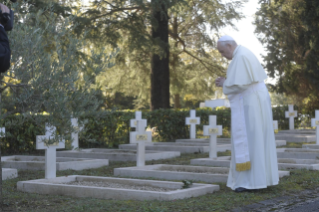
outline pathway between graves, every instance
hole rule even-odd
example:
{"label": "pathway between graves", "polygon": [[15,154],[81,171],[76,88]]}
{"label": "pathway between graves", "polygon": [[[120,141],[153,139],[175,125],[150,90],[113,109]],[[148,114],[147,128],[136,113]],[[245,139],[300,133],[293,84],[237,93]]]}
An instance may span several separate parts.
{"label": "pathway between graves", "polygon": [[258,212],[260,211],[264,212],[265,211],[288,212],[315,212],[319,211],[319,187],[313,190],[305,190],[301,192],[295,194],[284,196],[278,197],[271,199],[266,200],[239,208],[233,209],[232,212],[254,211]]}

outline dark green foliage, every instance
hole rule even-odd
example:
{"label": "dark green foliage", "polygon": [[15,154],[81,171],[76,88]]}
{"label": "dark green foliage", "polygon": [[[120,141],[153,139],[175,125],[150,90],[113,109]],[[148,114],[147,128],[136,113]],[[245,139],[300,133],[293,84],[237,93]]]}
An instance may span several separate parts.
{"label": "dark green foliage", "polygon": [[[129,143],[129,132],[132,131],[129,124],[131,119],[135,118],[135,111],[107,111],[99,113],[99,116],[93,115],[85,115],[80,117],[80,121],[85,123],[84,129],[80,134],[80,147],[83,148],[116,148],[120,144]],[[41,116],[41,120],[36,122],[33,118],[28,117],[28,119],[21,116],[10,116],[5,119],[6,137],[2,139],[2,150],[5,154],[22,153],[33,153],[38,152],[35,148],[36,135],[44,135],[44,124],[47,120],[48,116]],[[189,138],[189,126],[185,126],[185,118],[189,116],[189,110],[179,109],[160,109],[153,111],[143,111],[142,118],[148,120],[148,127],[156,127],[156,131],[153,136],[153,141],[169,141],[173,142],[177,139]],[[209,115],[217,115],[217,124],[223,126],[223,129],[230,131],[231,119],[230,110],[229,108],[215,110],[207,109],[200,109],[196,110],[196,116],[201,117],[201,124],[197,126],[197,134],[201,135],[203,125],[207,125]],[[289,129],[289,121],[284,115],[288,108],[287,106],[273,108],[273,114],[274,120],[278,120],[279,130]],[[305,117],[314,117],[300,113],[300,109],[295,106],[295,110],[298,110],[298,116],[295,120],[295,128],[301,127]],[[67,142],[67,147],[70,146],[70,134],[63,134]],[[58,134],[63,131],[63,124],[59,124],[57,128]]]}
{"label": "dark green foliage", "polygon": [[282,93],[296,97],[294,104],[301,106],[308,111],[312,111],[319,108],[319,65],[317,61],[319,54],[319,39],[318,35],[319,25],[318,26],[319,18],[318,14],[319,6],[319,0],[276,0],[274,1],[260,1],[261,7],[256,14],[256,33],[259,39],[266,48],[268,54],[264,57],[265,67],[268,72],[270,77],[274,77],[278,78],[278,82],[272,89],[277,92]]}
{"label": "dark green foliage", "polygon": [[193,181],[191,180],[185,180],[181,181],[185,184],[182,186],[182,189],[186,189],[191,187],[193,183]]}

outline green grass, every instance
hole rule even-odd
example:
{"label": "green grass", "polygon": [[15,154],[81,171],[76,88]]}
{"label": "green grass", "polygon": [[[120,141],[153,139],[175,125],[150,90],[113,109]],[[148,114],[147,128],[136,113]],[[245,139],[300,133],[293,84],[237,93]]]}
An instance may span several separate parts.
{"label": "green grass", "polygon": [[314,144],[317,142],[297,142],[299,143],[295,142],[287,142],[287,145],[278,147],[281,148],[302,148],[302,145],[305,144]]}
{"label": "green grass", "polygon": [[[66,212],[83,211],[111,211],[118,212],[120,211],[127,212],[131,211],[154,212],[216,211],[229,211],[230,209],[250,204],[278,196],[297,194],[302,190],[309,189],[313,189],[319,186],[318,171],[293,170],[290,177],[285,177],[281,179],[279,185],[270,187],[257,192],[241,193],[236,193],[226,187],[225,183],[220,183],[220,191],[212,194],[208,194],[200,197],[171,201],[137,201],[129,200],[125,201],[111,200],[106,200],[87,198],[75,198],[66,196],[44,195],[25,193],[17,191],[16,186],[17,182],[27,180],[39,179],[44,177],[44,171],[19,171],[19,178],[3,181],[3,185],[4,211],[28,211],[33,212],[37,211],[41,212],[52,211]],[[80,171],[72,171],[70,170],[57,172],[57,176],[76,175],[107,176],[113,176],[113,169],[119,167],[124,167],[135,166],[135,162],[110,162],[109,166],[100,168]],[[200,153],[196,154],[182,154],[182,156],[177,158],[147,162],[147,165],[154,164],[178,164],[189,165],[191,159],[208,157],[208,154]],[[219,153],[219,156],[226,155],[230,155],[229,151],[225,153]]]}

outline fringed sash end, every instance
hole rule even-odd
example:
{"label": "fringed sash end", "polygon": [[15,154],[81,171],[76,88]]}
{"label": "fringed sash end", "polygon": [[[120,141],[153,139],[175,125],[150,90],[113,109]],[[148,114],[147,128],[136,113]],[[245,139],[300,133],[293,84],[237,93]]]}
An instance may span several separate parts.
{"label": "fringed sash end", "polygon": [[240,171],[238,172],[243,171],[250,170],[251,168],[251,164],[249,160],[248,162],[242,163],[237,163],[236,166],[236,171]]}

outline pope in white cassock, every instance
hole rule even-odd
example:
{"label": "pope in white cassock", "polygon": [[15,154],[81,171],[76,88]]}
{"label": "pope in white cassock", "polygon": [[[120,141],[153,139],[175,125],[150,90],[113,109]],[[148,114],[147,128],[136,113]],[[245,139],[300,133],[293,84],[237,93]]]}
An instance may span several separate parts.
{"label": "pope in white cassock", "polygon": [[231,108],[231,135],[232,151],[230,170],[228,178],[227,185],[229,187],[237,192],[248,191],[251,189],[259,189],[278,184],[279,180],[276,147],[273,125],[273,121],[270,97],[267,88],[264,83],[267,76],[259,61],[251,51],[244,47],[236,44],[235,40],[229,36],[222,36],[217,43],[217,50],[226,58],[231,61],[227,70],[227,78],[219,77],[216,81],[216,85],[223,88],[223,93],[229,97]]}

